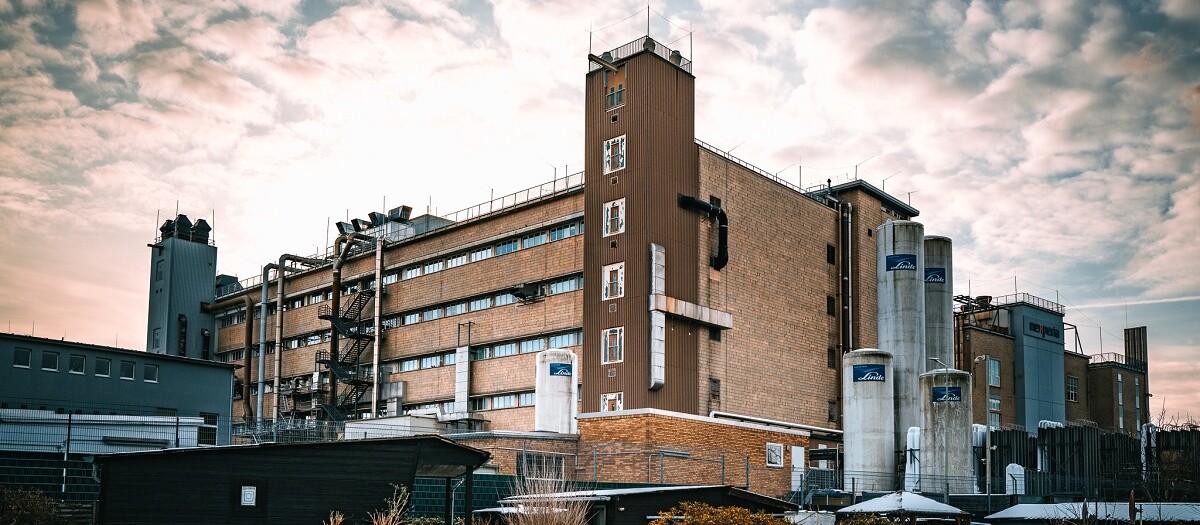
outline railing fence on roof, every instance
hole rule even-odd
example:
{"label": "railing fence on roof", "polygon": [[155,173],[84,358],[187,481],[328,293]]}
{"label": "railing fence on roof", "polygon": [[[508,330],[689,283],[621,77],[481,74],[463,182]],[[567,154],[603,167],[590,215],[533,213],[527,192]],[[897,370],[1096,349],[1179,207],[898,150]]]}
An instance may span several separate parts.
{"label": "railing fence on roof", "polygon": [[[613,62],[618,61],[643,51],[645,42],[649,37],[643,36],[610,51]],[[669,61],[673,50],[658,41],[654,41],[655,44],[653,52],[659,56]],[[678,66],[685,71],[691,73],[692,69],[692,63],[689,59],[681,57],[681,61]],[[592,62],[589,62],[589,72],[594,71],[604,66]]]}

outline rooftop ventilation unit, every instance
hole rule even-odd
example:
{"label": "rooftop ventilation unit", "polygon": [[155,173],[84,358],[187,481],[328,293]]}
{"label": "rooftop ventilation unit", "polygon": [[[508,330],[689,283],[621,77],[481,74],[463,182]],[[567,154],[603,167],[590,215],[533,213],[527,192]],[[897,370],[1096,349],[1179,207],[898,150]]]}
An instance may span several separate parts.
{"label": "rooftop ventilation unit", "polygon": [[362,232],[371,229],[373,225],[370,221],[356,218],[352,220],[353,228],[354,226],[355,231]]}
{"label": "rooftop ventilation unit", "polygon": [[400,222],[407,222],[409,221],[412,209],[408,206],[399,206],[388,211],[388,218],[393,221]]}
{"label": "rooftop ventilation unit", "polygon": [[370,212],[368,216],[370,223],[374,226],[380,226],[388,221],[388,216],[382,213],[376,212]]}
{"label": "rooftop ventilation unit", "polygon": [[354,225],[347,222],[339,221],[335,224],[340,234],[344,235],[357,232]]}

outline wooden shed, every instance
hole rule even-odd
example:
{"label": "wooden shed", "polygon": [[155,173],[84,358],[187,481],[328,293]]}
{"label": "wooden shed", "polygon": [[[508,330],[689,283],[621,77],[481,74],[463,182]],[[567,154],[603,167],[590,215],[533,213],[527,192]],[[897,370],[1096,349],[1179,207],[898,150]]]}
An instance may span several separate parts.
{"label": "wooden shed", "polygon": [[[395,438],[284,444],[279,443],[205,448],[178,449],[96,456],[100,481],[99,524],[320,524],[336,509],[350,519],[364,518],[368,512],[381,509],[399,485],[411,490],[416,476],[445,478],[448,494],[453,480],[463,476],[468,503],[474,486],[472,472],[487,461],[491,454],[435,435]],[[462,513],[469,522],[472,510],[469,505]]]}

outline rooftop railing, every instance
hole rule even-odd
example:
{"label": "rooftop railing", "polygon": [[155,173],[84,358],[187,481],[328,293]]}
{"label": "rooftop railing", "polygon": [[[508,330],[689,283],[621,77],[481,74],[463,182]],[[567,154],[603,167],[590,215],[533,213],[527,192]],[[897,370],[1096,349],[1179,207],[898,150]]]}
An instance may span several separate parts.
{"label": "rooftop railing", "polygon": [[[527,203],[554,196],[580,188],[584,185],[584,175],[582,171],[509,194],[460,210],[439,216],[427,215],[413,218],[409,223],[399,223],[391,222],[373,227],[361,233],[376,238],[382,237],[389,242],[399,242],[415,236],[422,235],[467,221],[499,212]],[[262,284],[261,273],[218,288],[216,294],[218,299]],[[310,255],[309,258],[330,260],[335,256],[332,245],[320,254]],[[361,246],[351,250],[352,255],[370,248]]]}
{"label": "rooftop railing", "polygon": [[[612,61],[616,62],[643,51],[645,48],[645,41],[650,38],[643,36],[608,52],[611,54]],[[654,45],[653,52],[659,56],[669,61],[673,50],[669,48],[661,43],[654,41]],[[678,66],[685,71],[691,73],[692,69],[692,61],[682,57]],[[593,62],[589,62],[589,72],[594,71],[604,66],[602,66]]]}
{"label": "rooftop railing", "polygon": [[1026,293],[1025,292],[1008,295],[993,297],[991,303],[993,305],[1004,305],[1020,303],[1025,303],[1040,308],[1062,314],[1065,313],[1065,307],[1061,304]]}

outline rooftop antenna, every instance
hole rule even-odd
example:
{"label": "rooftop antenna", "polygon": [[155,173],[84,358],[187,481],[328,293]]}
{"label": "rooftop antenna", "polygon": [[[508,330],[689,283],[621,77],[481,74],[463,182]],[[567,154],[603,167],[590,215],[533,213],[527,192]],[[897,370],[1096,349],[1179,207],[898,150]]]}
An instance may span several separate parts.
{"label": "rooftop antenna", "polygon": [[908,203],[911,207],[911,196],[912,194],[917,193],[924,190],[915,190],[907,192],[907,197]]}
{"label": "rooftop antenna", "polygon": [[886,181],[894,176],[899,173],[900,173],[901,170],[896,170],[895,172],[887,177],[886,177],[881,181],[882,191],[886,192]]}
{"label": "rooftop antenna", "polygon": [[650,36],[650,5],[647,1],[646,12],[646,33],[648,39]]}
{"label": "rooftop antenna", "polygon": [[876,157],[879,154],[875,154],[860,162],[854,166],[854,180],[858,180],[858,168],[859,166]]}

